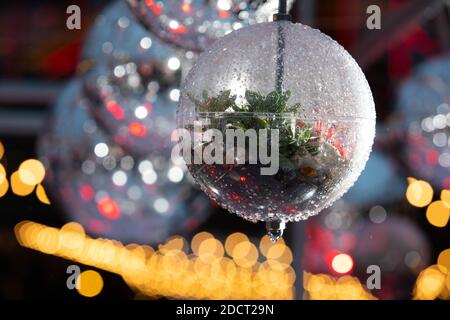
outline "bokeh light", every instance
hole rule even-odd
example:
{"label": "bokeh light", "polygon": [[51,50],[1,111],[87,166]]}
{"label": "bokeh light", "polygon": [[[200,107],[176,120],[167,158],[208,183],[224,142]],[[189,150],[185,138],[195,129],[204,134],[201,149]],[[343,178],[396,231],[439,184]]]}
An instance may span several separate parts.
{"label": "bokeh light", "polygon": [[345,253],[339,253],[333,257],[331,264],[334,271],[338,273],[343,274],[350,272],[353,268],[354,264],[353,260],[351,256]]}
{"label": "bokeh light", "polygon": [[11,188],[13,192],[13,193],[19,196],[26,196],[32,193],[35,187],[34,185],[30,185],[23,182],[20,177],[19,171],[17,171],[12,174],[10,179],[11,181]]}
{"label": "bokeh light", "polygon": [[79,282],[79,288],[76,288],[80,295],[90,298],[98,295],[102,291],[103,287],[103,279],[99,273],[93,270],[89,270],[82,272],[79,276],[76,281]]}
{"label": "bokeh light", "polygon": [[6,171],[3,165],[1,163],[0,166],[0,185],[7,179],[6,175]]}
{"label": "bokeh light", "polygon": [[34,186],[42,182],[45,176],[45,169],[43,165],[39,160],[34,159],[30,159],[23,162],[20,166],[18,171],[19,175],[21,181],[27,185]]}
{"label": "bokeh light", "polygon": [[51,203],[48,197],[44,188],[40,183],[36,188],[36,195],[39,200],[40,201],[45,204],[50,205]]}
{"label": "bokeh light", "polygon": [[445,285],[446,278],[445,274],[441,272],[438,266],[434,265],[427,268],[419,274],[416,283],[414,290],[414,299],[419,300],[433,300],[437,298],[441,292]]}
{"label": "bokeh light", "polygon": [[0,140],[0,160],[2,159],[5,152],[5,149],[3,144]]}
{"label": "bokeh light", "polygon": [[[120,242],[104,239],[93,239],[85,235],[82,225],[71,222],[59,229],[28,221],[24,221],[16,225],[15,230],[16,237],[20,245],[37,250],[41,252],[58,256],[121,275],[126,282],[132,289],[150,297],[163,297],[198,299],[294,299],[293,287],[296,276],[291,266],[272,259],[264,260],[254,244],[240,234],[234,234],[230,239],[242,239],[234,247],[235,257],[227,257],[222,243],[210,233],[202,232],[194,236],[191,242],[192,253],[189,253],[186,240],[179,236],[171,237],[156,250],[147,245],[130,244],[124,247]],[[80,294],[88,297],[97,295],[102,289],[101,278],[91,273],[82,273]],[[289,249],[283,243],[282,258],[287,251],[292,256]]]}
{"label": "bokeh light", "polygon": [[426,216],[429,223],[436,227],[440,227],[441,228],[446,226],[448,222],[450,214],[450,208],[442,201],[435,201],[429,205],[426,212]]}
{"label": "bokeh light", "polygon": [[9,184],[7,179],[4,179],[3,182],[0,183],[0,198],[4,196],[7,192],[9,188]]}
{"label": "bokeh light", "polygon": [[438,257],[437,264],[440,270],[444,273],[450,273],[450,249],[446,249],[441,252]]}
{"label": "bokeh light", "polygon": [[357,278],[349,276],[344,276],[336,278],[325,274],[314,274],[306,272],[304,274],[304,280],[305,298],[309,300],[377,300],[360,282]]}
{"label": "bokeh light", "polygon": [[445,190],[445,189],[441,191],[441,197],[440,195],[441,200],[445,203],[444,204],[450,208],[450,190]]}
{"label": "bokeh light", "polygon": [[0,197],[3,197],[6,193],[8,191],[9,185],[8,180],[6,175],[6,171],[2,164],[0,164]]}
{"label": "bokeh light", "polygon": [[225,243],[225,247],[226,253],[230,256],[232,256],[233,252],[234,249],[236,245],[242,242],[249,241],[248,237],[245,234],[237,232],[232,234],[227,237]]}
{"label": "bokeh light", "polygon": [[432,201],[433,195],[433,189],[429,183],[425,181],[421,180],[416,180],[411,182],[408,186],[406,193],[406,197],[409,203],[414,206],[419,207],[424,207],[428,205]]}

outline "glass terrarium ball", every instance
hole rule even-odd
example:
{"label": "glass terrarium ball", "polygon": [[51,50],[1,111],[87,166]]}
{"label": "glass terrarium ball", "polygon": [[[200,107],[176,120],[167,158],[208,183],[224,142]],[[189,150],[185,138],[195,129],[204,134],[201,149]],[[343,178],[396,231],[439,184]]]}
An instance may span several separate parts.
{"label": "glass terrarium ball", "polygon": [[[278,234],[285,221],[298,221],[316,214],[341,197],[353,184],[363,169],[371,151],[375,132],[375,109],[371,92],[364,75],[354,59],[336,42],[319,31],[303,25],[284,21],[259,24],[238,30],[219,40],[200,56],[188,75],[182,89],[177,118],[180,133],[187,132],[191,134],[191,153],[185,152],[186,148],[180,148],[193,176],[205,192],[224,207],[246,219],[254,221],[268,221],[268,228]],[[245,132],[250,129],[244,144],[231,136],[241,130]],[[210,142],[223,141],[222,148],[207,148]],[[203,156],[207,161],[198,161]]]}
{"label": "glass terrarium ball", "polygon": [[[159,243],[166,240],[170,236],[177,233],[189,234],[207,217],[209,208],[207,198],[199,191],[192,188],[192,180],[183,164],[170,160],[171,150],[170,146],[156,148],[145,157],[135,157],[111,141],[98,127],[87,111],[86,100],[82,95],[80,80],[70,82],[56,103],[49,132],[40,138],[39,147],[40,158],[47,168],[46,182],[51,192],[71,219],[80,223],[92,234],[128,242]],[[165,115],[154,115],[160,117],[160,121],[167,121]]]}
{"label": "glass terrarium ball", "polygon": [[[278,6],[278,0],[172,0],[126,0],[134,13],[144,26],[163,40],[187,50],[203,51],[218,38],[230,32],[251,24],[270,21]],[[293,0],[288,0],[288,9],[292,8]]]}

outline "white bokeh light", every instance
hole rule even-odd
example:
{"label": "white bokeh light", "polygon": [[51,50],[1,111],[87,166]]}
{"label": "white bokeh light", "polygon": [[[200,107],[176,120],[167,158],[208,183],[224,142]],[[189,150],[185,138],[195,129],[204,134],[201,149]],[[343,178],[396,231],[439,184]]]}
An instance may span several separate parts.
{"label": "white bokeh light", "polygon": [[174,71],[179,69],[181,66],[181,64],[180,60],[176,57],[172,57],[168,60],[167,64],[169,68],[169,69]]}
{"label": "white bokeh light", "polygon": [[141,105],[142,106],[138,106],[135,110],[135,116],[139,119],[143,119],[147,117],[148,115],[148,111],[146,107]]}
{"label": "white bokeh light", "polygon": [[164,198],[158,198],[160,199],[156,199],[154,203],[154,209],[159,213],[164,215],[165,214],[166,214],[169,209],[169,202]]}
{"label": "white bokeh light", "polygon": [[107,144],[103,143],[99,143],[95,145],[94,152],[97,157],[102,158],[108,155],[109,151]]}
{"label": "white bokeh light", "polygon": [[112,180],[115,185],[120,186],[124,186],[127,182],[127,176],[125,172],[121,170],[114,172],[114,174],[112,176]]}
{"label": "white bokeh light", "polygon": [[182,181],[184,174],[183,170],[179,167],[173,166],[175,167],[170,168],[168,172],[168,176],[169,180],[175,183]]}

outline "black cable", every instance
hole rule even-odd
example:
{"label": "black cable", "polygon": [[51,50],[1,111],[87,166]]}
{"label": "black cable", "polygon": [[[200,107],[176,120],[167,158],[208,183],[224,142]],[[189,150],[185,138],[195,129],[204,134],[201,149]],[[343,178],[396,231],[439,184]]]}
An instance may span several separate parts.
{"label": "black cable", "polygon": [[287,9],[287,0],[279,0],[278,11],[278,13],[274,14],[274,21],[291,21],[291,16],[288,14]]}
{"label": "black cable", "polygon": [[[276,91],[282,94],[283,90],[283,86],[284,64],[284,56],[285,42],[283,29],[281,23],[278,23],[277,26],[278,39],[278,43],[276,59]],[[278,13],[274,15],[274,21],[291,21],[291,16],[287,12],[287,0],[279,0]]]}
{"label": "black cable", "polygon": [[279,2],[278,13],[281,14],[287,14],[287,0],[280,0]]}

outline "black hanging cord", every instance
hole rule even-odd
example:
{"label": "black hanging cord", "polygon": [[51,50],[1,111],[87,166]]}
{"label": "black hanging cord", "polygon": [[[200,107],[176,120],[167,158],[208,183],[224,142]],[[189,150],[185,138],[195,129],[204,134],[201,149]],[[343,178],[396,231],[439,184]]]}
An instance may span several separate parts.
{"label": "black hanging cord", "polygon": [[288,14],[287,9],[287,0],[279,0],[278,13],[274,14],[273,20],[276,21],[291,21],[291,16]]}
{"label": "black hanging cord", "polygon": [[[278,39],[278,43],[276,59],[276,91],[282,94],[283,90],[283,85],[284,63],[284,56],[285,42],[282,24],[278,22],[277,27]],[[278,14],[274,14],[274,21],[291,21],[291,16],[287,12],[287,0],[279,0]]]}

